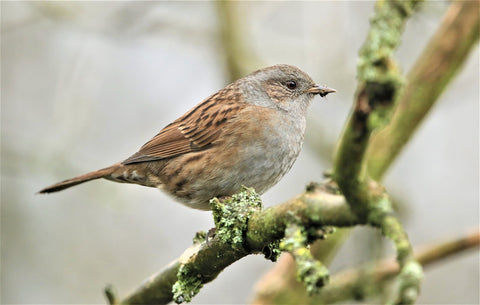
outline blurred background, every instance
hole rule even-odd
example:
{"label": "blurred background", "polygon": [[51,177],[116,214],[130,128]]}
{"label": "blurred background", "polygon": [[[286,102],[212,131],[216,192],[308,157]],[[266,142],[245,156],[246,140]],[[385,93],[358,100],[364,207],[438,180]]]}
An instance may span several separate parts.
{"label": "blurred background", "polygon": [[[106,303],[102,291],[106,284],[112,284],[121,296],[125,296],[145,279],[176,258],[190,245],[195,232],[213,227],[212,214],[183,207],[156,189],[102,181],[92,182],[53,195],[36,195],[38,190],[55,182],[123,160],[132,154],[162,128],[203,99],[229,83],[225,52],[222,43],[217,4],[213,2],[25,2],[1,1],[1,304],[36,304]],[[253,57],[251,70],[278,63],[294,64],[310,74],[315,81],[335,88],[339,92],[324,99],[317,98],[310,109],[306,144],[294,167],[282,181],[263,196],[265,207],[278,204],[302,192],[307,182],[323,180],[323,171],[330,169],[334,146],[350,109],[356,84],[356,60],[358,51],[365,38],[375,2],[241,2],[235,5],[243,41]],[[387,175],[385,185],[400,206],[400,214],[414,246],[434,243],[475,230],[479,222],[479,60],[478,45],[462,70],[443,95]],[[479,304],[479,251],[472,251],[436,265],[426,272],[419,304]],[[262,257],[252,255],[230,266],[213,282],[205,286],[192,304],[243,304],[251,299],[256,280],[274,265]],[[407,73],[437,27],[449,1],[425,2],[408,24],[397,56],[400,64]],[[370,240],[373,230],[358,227],[333,262],[331,273],[371,260]]]}

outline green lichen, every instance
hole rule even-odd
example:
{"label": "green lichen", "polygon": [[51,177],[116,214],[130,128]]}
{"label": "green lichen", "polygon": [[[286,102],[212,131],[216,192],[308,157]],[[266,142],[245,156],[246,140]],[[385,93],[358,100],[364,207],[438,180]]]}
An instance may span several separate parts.
{"label": "green lichen", "polygon": [[407,18],[414,10],[419,1],[378,1],[375,14],[370,21],[371,27],[367,39],[361,49],[357,64],[357,71],[359,80],[365,84],[365,92],[371,108],[376,111],[371,112],[368,118],[367,124],[370,130],[385,126],[389,121],[394,103],[399,95],[404,82],[404,79],[393,57],[396,50],[401,42],[401,38]]}
{"label": "green lichen", "polygon": [[203,285],[200,275],[189,268],[187,264],[183,264],[179,269],[177,275],[177,280],[172,288],[173,300],[178,304],[185,302],[190,302],[193,297],[199,292]]}
{"label": "green lichen", "polygon": [[272,261],[272,262],[276,262],[282,251],[281,252],[280,245],[280,241],[276,240],[276,241],[271,242],[266,245],[265,246],[262,250],[263,255],[264,253],[265,258]]}
{"label": "green lichen", "polygon": [[198,244],[203,242],[206,241],[207,236],[207,232],[203,231],[198,231],[193,238],[193,242],[194,244]]}
{"label": "green lichen", "polygon": [[389,82],[389,80],[394,80],[398,78],[396,66],[392,59],[395,51],[400,43],[404,27],[408,16],[413,12],[415,7],[421,1],[377,1],[376,11],[370,22],[371,27],[366,41],[360,51],[360,55],[357,65],[359,78],[366,82],[384,80],[381,82]]}
{"label": "green lichen", "polygon": [[307,239],[305,234],[302,232],[302,228],[298,225],[293,224],[289,224],[286,229],[285,231],[285,235],[284,239],[280,242],[280,248],[282,251],[286,251],[290,252],[295,250],[296,249],[300,248],[305,247]]}
{"label": "green lichen", "polygon": [[418,297],[420,288],[420,284],[423,277],[423,271],[421,265],[417,262],[412,260],[406,263],[402,269],[399,275],[400,287],[400,292],[399,303],[406,304],[413,304]]}
{"label": "green lichen", "polygon": [[397,304],[413,304],[418,297],[423,273],[421,265],[413,259],[413,251],[407,235],[398,219],[393,214],[393,210],[391,201],[388,196],[384,191],[383,193],[372,196],[368,206],[368,223],[381,229],[383,235],[394,243],[397,255],[397,260],[401,268],[398,278],[399,283],[399,287],[398,299],[394,302]]}
{"label": "green lichen", "polygon": [[229,197],[220,199],[216,198],[210,199],[210,204],[213,214],[216,230],[215,234],[223,241],[231,244],[234,249],[237,249],[243,245],[244,237],[247,227],[248,219],[253,212],[262,210],[262,203],[260,198],[253,188],[242,187],[242,191]]}
{"label": "green lichen", "polygon": [[375,198],[371,198],[368,209],[368,222],[375,225],[380,226],[384,220],[385,216],[393,213],[394,211],[391,200],[386,192]]}
{"label": "green lichen", "polygon": [[320,288],[327,284],[329,280],[329,273],[327,268],[319,261],[315,260],[310,251],[306,246],[308,234],[303,227],[297,224],[289,224],[285,232],[285,238],[281,241],[280,246],[281,250],[290,252],[293,256],[297,265],[297,274],[296,272],[297,279],[305,285],[307,291],[310,295],[318,292]]}
{"label": "green lichen", "polygon": [[315,260],[311,255],[309,249],[304,249],[295,254],[297,266],[297,279],[302,282],[305,286],[308,294],[311,295],[317,293],[319,289],[327,284],[329,280],[329,272],[327,268],[319,261]]}

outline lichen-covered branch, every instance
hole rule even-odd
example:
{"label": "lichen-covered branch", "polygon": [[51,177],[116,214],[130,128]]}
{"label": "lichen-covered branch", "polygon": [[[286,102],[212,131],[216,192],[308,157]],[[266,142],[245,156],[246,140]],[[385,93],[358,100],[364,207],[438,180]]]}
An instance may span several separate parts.
{"label": "lichen-covered branch", "polygon": [[442,23],[422,53],[416,61],[408,75],[406,84],[399,98],[398,103],[391,119],[391,123],[372,138],[368,154],[368,173],[375,179],[381,179],[383,175],[396,158],[426,115],[450,82],[463,65],[478,42],[480,26],[480,1],[453,1],[443,17]]}
{"label": "lichen-covered branch", "polygon": [[[256,305],[287,304],[331,304],[341,302],[347,302],[351,300],[364,300],[370,297],[375,297],[399,272],[398,263],[392,258],[376,262],[373,268],[371,263],[355,269],[349,269],[333,275],[328,285],[321,289],[319,293],[307,298],[304,293],[296,293],[290,289],[291,285],[298,285],[285,275],[295,271],[290,271],[292,264],[288,262],[292,260],[288,255],[285,259],[280,261],[276,268],[271,271],[262,281],[258,282],[255,298],[251,303]],[[463,253],[468,250],[479,248],[480,244],[480,227],[476,230],[463,236],[427,247],[421,246],[415,249],[415,258],[423,267],[427,268],[443,260]]]}
{"label": "lichen-covered branch", "polygon": [[288,224],[285,233],[285,237],[280,244],[281,250],[289,252],[294,258],[297,266],[297,279],[304,284],[307,292],[310,295],[317,293],[320,289],[328,283],[329,277],[329,272],[325,266],[319,261],[314,258],[311,253],[309,248],[307,248],[308,236],[306,228],[294,220]]}
{"label": "lichen-covered branch", "polygon": [[397,279],[399,283],[399,289],[397,297],[396,304],[414,304],[419,295],[421,281],[423,278],[423,273],[421,265],[416,260],[409,240],[407,235],[398,219],[393,216],[394,211],[387,195],[384,193],[379,196],[375,196],[376,200],[371,203],[369,214],[369,223],[381,229],[383,235],[392,241],[395,247],[397,255],[397,261],[400,267],[400,271]]}
{"label": "lichen-covered branch", "polygon": [[408,237],[397,219],[392,216],[393,211],[387,193],[378,183],[370,179],[367,172],[367,162],[366,153],[370,138],[374,130],[385,125],[401,89],[402,77],[393,58],[394,52],[400,43],[400,39],[407,19],[418,5],[418,1],[392,1],[377,1],[374,17],[370,21],[371,27],[366,41],[360,52],[358,64],[358,73],[359,85],[353,110],[348,121],[339,145],[334,166],[334,177],[346,199],[360,219],[366,219],[368,223],[379,228],[386,237],[393,241],[397,252],[397,259],[401,269],[398,279],[400,285],[396,304],[410,304],[414,303],[419,294],[422,271],[421,266],[415,261]]}
{"label": "lichen-covered branch", "polygon": [[366,170],[366,159],[365,155],[371,134],[375,129],[384,125],[387,121],[389,112],[393,108],[395,100],[401,88],[402,77],[397,68],[393,56],[394,52],[400,43],[400,40],[406,21],[420,1],[390,1],[377,1],[374,17],[370,20],[371,27],[367,38],[360,52],[358,63],[358,74],[359,84],[353,109],[341,138],[334,165],[334,176],[336,181],[349,202],[361,216],[366,217],[366,208],[370,200],[368,190],[368,178]]}
{"label": "lichen-covered branch", "polygon": [[[315,184],[310,186],[305,193],[280,205],[263,210],[235,209],[242,215],[230,215],[228,219],[234,222],[248,214],[246,225],[243,232],[225,238],[225,235],[219,234],[208,240],[201,243],[197,242],[191,247],[177,260],[145,282],[141,287],[121,301],[120,304],[166,304],[173,300],[179,303],[187,301],[198,292],[202,285],[211,281],[229,265],[249,254],[271,252],[270,246],[284,237],[286,227],[290,223],[293,217],[305,227],[314,228],[320,228],[326,226],[336,226],[341,227],[362,224],[350,208],[333,184],[327,184],[319,185]],[[251,194],[252,190],[247,189],[238,196],[236,200],[245,200],[249,201],[257,195]],[[110,296],[109,299],[118,299]]]}

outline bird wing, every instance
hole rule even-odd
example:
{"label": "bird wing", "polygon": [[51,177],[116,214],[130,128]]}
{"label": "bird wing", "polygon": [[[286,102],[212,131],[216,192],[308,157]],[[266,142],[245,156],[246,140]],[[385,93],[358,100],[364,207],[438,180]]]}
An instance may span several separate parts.
{"label": "bird wing", "polygon": [[[121,163],[128,164],[160,160],[191,152],[203,150],[209,148],[215,140],[219,137],[228,121],[237,115],[237,113],[249,105],[232,101],[237,100],[223,90],[208,98],[175,121],[168,125],[149,141],[142,146],[138,152]],[[225,99],[228,95],[229,99]]]}

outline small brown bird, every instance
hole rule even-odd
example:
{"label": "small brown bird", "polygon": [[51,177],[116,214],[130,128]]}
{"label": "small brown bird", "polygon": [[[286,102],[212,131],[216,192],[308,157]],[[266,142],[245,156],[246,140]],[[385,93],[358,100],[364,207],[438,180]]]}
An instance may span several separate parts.
{"label": "small brown bird", "polygon": [[124,161],[105,168],[63,181],[41,190],[40,193],[52,193],[91,180],[102,178],[117,182],[132,183],[161,189],[184,204],[195,209],[210,210],[209,200],[214,197],[229,196],[239,192],[242,185],[254,188],[260,195],[280,180],[289,170],[299,154],[303,142],[306,123],[306,110],[315,95],[325,96],[336,91],[330,88],[316,85],[307,74],[294,66],[282,64],[264,68],[234,82],[206,99],[162,130],[153,138],[141,147],[139,151]]}

